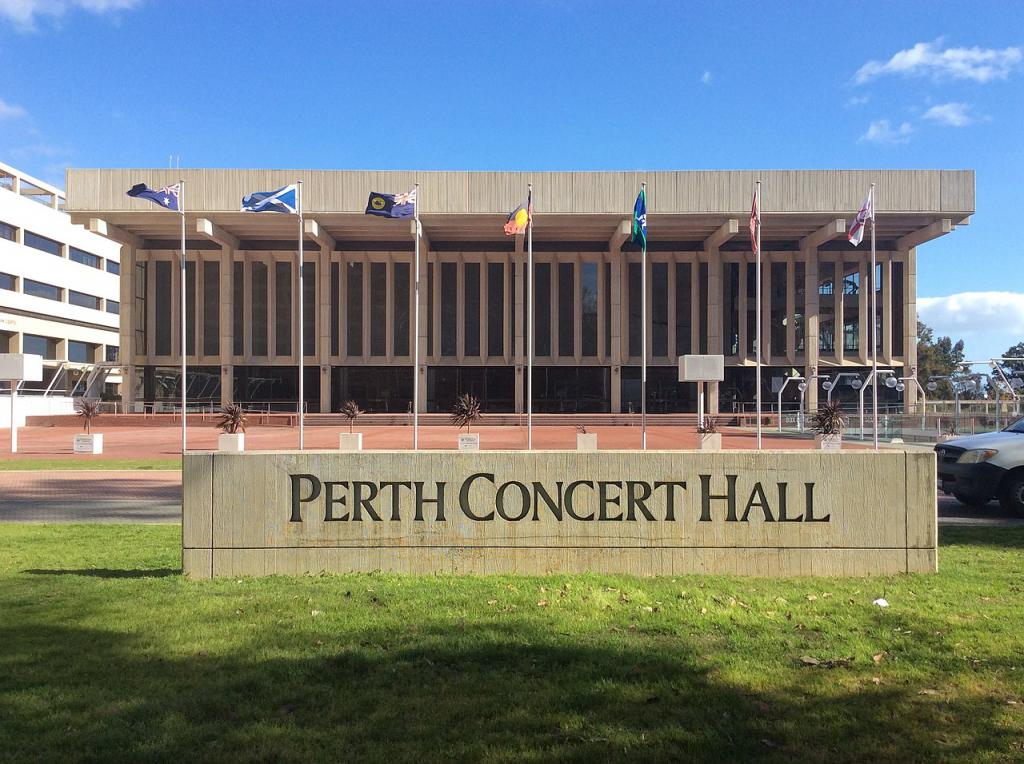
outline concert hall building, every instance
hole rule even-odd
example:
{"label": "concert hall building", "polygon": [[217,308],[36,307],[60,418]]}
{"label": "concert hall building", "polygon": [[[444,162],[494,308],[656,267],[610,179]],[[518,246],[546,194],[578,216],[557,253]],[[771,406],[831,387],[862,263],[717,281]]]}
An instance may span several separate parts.
{"label": "concert hall building", "polygon": [[[712,411],[737,412],[755,400],[755,265],[748,228],[754,182],[762,182],[764,398],[773,403],[782,376],[867,372],[870,362],[870,289],[877,290],[878,365],[908,377],[916,373],[916,279],[919,247],[969,221],[975,207],[975,173],[964,170],[584,172],[418,172],[406,171],[69,169],[66,207],[74,221],[121,244],[120,352],[124,400],[173,408],[180,395],[180,215],[124,193],[138,182],[157,188],[185,180],[188,397],[208,405],[234,401],[274,410],[292,409],[297,398],[299,346],[304,350],[308,411],[335,411],[349,398],[371,412],[406,412],[412,396],[415,223],[364,214],[370,192],[408,192],[418,182],[421,225],[421,411],[445,411],[462,391],[478,395],[485,413],[516,412],[525,408],[525,237],[504,235],[503,224],[533,183],[535,297],[534,412],[570,413],[639,411],[641,368],[641,251],[629,238],[632,204],[643,181],[648,193],[648,412],[695,412],[695,385],[678,383],[678,356],[697,352],[725,355],[725,381],[709,402]],[[304,242],[304,332],[297,314],[297,217],[289,214],[239,212],[245,194],[276,189],[303,180]],[[870,273],[870,232],[855,249],[845,235],[872,182],[876,184],[877,272]],[[891,403],[914,401],[913,385],[903,393],[880,387],[880,397]],[[809,405],[816,403],[820,378],[808,387]]]}

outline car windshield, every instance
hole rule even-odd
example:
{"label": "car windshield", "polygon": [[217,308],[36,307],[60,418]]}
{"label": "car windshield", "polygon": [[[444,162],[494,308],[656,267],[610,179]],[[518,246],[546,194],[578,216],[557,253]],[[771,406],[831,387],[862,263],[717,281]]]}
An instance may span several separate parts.
{"label": "car windshield", "polygon": [[1021,418],[1009,426],[1004,431],[1024,434],[1024,418]]}

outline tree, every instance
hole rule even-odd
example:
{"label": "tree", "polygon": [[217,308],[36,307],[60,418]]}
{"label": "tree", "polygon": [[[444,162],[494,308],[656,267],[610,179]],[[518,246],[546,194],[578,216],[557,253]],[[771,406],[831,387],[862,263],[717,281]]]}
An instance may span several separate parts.
{"label": "tree", "polygon": [[[1024,358],[1024,340],[1008,348],[1001,356],[1011,358]],[[1008,361],[1002,364],[1003,368],[1015,371],[1024,372],[1024,361]]]}
{"label": "tree", "polygon": [[[917,324],[918,348],[918,378],[923,385],[927,383],[931,377],[939,376],[958,377],[963,374],[964,343],[962,339],[954,343],[950,337],[946,336],[935,338],[933,329],[919,320]],[[941,396],[952,397],[952,391],[947,382],[939,381],[936,393]]]}

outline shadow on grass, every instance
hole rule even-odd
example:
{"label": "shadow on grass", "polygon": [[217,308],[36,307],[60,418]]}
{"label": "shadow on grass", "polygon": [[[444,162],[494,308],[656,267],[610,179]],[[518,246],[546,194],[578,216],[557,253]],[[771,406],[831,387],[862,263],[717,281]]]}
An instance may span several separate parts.
{"label": "shadow on grass", "polygon": [[161,578],[181,574],[181,568],[128,569],[116,569],[94,568],[92,569],[28,569],[21,572],[33,575],[68,576],[81,576],[108,579],[130,579]]}
{"label": "shadow on grass", "polygon": [[978,546],[1001,547],[1011,549],[1024,549],[1024,527],[982,526],[954,526],[944,525],[939,527],[940,556],[942,546],[955,545],[973,545]]}
{"label": "shadow on grass", "polygon": [[533,624],[495,622],[469,625],[453,623],[350,630],[317,636],[284,626],[249,637],[239,647],[216,654],[154,649],[152,635],[38,624],[0,627],[0,750],[14,759],[160,760],[363,761],[592,761],[596,760],[693,761],[909,761],[1006,755],[1010,742],[996,721],[996,705],[976,697],[922,698],[910,687],[841,687],[842,672],[794,666],[767,690],[754,691],[735,685],[708,667],[699,647],[678,636],[617,638],[599,631],[584,635],[554,634]]}

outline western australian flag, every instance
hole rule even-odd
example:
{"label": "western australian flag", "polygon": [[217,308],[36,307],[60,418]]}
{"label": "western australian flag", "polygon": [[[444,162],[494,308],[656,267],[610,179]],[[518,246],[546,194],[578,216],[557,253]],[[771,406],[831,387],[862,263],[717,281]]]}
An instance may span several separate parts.
{"label": "western australian flag", "polygon": [[297,210],[297,184],[290,184],[275,191],[269,192],[254,192],[247,195],[242,199],[241,211],[256,212],[277,212],[287,214],[295,214]]}
{"label": "western australian flag", "polygon": [[135,185],[126,192],[128,196],[138,198],[144,198],[153,202],[166,209],[178,211],[179,207],[180,183],[176,183],[172,185],[164,187],[158,190],[150,189],[145,183],[141,183]]}
{"label": "western australian flag", "polygon": [[370,193],[365,213],[384,217],[397,218],[411,218],[415,216],[416,194],[416,188],[407,193],[395,194],[387,194],[375,192]]}

